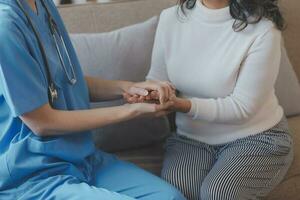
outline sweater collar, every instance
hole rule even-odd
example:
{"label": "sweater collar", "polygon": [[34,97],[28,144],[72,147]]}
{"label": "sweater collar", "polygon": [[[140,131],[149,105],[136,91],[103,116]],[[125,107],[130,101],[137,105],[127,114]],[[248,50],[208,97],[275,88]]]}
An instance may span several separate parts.
{"label": "sweater collar", "polygon": [[230,9],[229,6],[219,9],[212,9],[208,8],[204,5],[203,4],[201,0],[197,0],[194,10],[192,15],[196,18],[209,23],[220,23],[228,21],[233,19],[230,13]]}

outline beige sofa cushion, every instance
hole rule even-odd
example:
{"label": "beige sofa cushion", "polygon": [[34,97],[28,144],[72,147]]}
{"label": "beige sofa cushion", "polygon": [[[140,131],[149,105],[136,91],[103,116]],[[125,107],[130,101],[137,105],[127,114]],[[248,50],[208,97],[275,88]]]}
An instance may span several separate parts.
{"label": "beige sofa cushion", "polygon": [[104,3],[96,3],[77,5],[69,5],[59,6],[59,11],[65,22],[68,30],[71,33],[95,33],[106,32],[121,28],[130,25],[142,22],[154,16],[159,14],[163,9],[171,6],[176,4],[177,0],[127,0],[123,1],[118,2]]}
{"label": "beige sofa cushion", "polygon": [[294,141],[294,149],[295,155],[293,163],[287,175],[283,181],[270,195],[268,199],[269,200],[299,200],[300,198],[300,117],[295,117],[293,118],[289,118],[288,120],[291,132],[293,133]]}
{"label": "beige sofa cushion", "polygon": [[300,113],[300,85],[294,70],[287,55],[286,49],[282,46],[281,64],[279,73],[278,78],[275,85],[276,93],[277,96],[280,104],[284,109],[286,116],[292,116],[299,115]]}
{"label": "beige sofa cushion", "polygon": [[298,76],[299,79],[300,77],[300,13],[299,15],[300,7],[300,1],[298,0],[283,0],[281,1],[281,6],[285,19],[286,17],[288,27],[287,28],[284,32],[284,36],[289,56]]}

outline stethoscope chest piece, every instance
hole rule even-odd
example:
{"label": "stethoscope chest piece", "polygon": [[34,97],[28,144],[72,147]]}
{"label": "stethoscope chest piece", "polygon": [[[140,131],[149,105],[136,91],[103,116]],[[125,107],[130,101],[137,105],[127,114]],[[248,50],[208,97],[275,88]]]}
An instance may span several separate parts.
{"label": "stethoscope chest piece", "polygon": [[58,100],[58,94],[57,89],[53,86],[55,85],[51,85],[51,87],[50,85],[48,89],[49,91],[49,95],[51,102],[52,105],[57,98]]}
{"label": "stethoscope chest piece", "polygon": [[74,78],[73,77],[70,81],[71,84],[74,85],[76,84],[77,80]]}

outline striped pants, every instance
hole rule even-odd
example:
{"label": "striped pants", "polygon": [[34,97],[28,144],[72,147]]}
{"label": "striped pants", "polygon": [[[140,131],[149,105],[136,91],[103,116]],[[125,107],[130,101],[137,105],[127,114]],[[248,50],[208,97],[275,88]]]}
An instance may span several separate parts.
{"label": "striped pants", "polygon": [[248,200],[260,199],[266,196],[277,185],[281,182],[293,160],[292,139],[289,133],[286,119],[283,119],[280,123],[271,129],[261,133],[234,141],[226,144],[218,145],[210,145],[186,138],[186,137],[175,134],[168,139],[166,145],[166,152],[162,172],[162,178],[175,186],[190,200]]}

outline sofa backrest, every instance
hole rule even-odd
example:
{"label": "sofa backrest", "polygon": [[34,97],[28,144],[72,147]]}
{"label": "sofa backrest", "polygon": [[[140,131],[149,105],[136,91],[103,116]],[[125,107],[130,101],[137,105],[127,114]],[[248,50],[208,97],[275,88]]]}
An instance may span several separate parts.
{"label": "sofa backrest", "polygon": [[95,33],[111,31],[122,27],[142,22],[156,15],[159,15],[162,10],[175,4],[176,0],[118,0],[113,2],[103,3],[94,3],[66,5],[59,6],[59,10],[70,33]]}
{"label": "sofa backrest", "polygon": [[[78,5],[59,6],[59,10],[64,20],[68,30],[72,33],[80,33],[84,32],[87,33],[106,32],[143,21],[155,15],[159,15],[162,10],[176,4],[177,0],[126,0],[124,1],[105,3],[93,3]],[[287,20],[288,28],[283,32],[288,53],[299,79],[300,79],[300,13],[299,15],[300,7],[300,0],[281,0],[281,7],[284,15]]]}
{"label": "sofa backrest", "polygon": [[298,76],[298,79],[300,79],[300,12],[299,14],[300,8],[300,1],[298,0],[282,0],[281,3],[281,9],[285,18],[286,18],[287,24],[287,28],[283,33],[289,57],[291,61]]}

